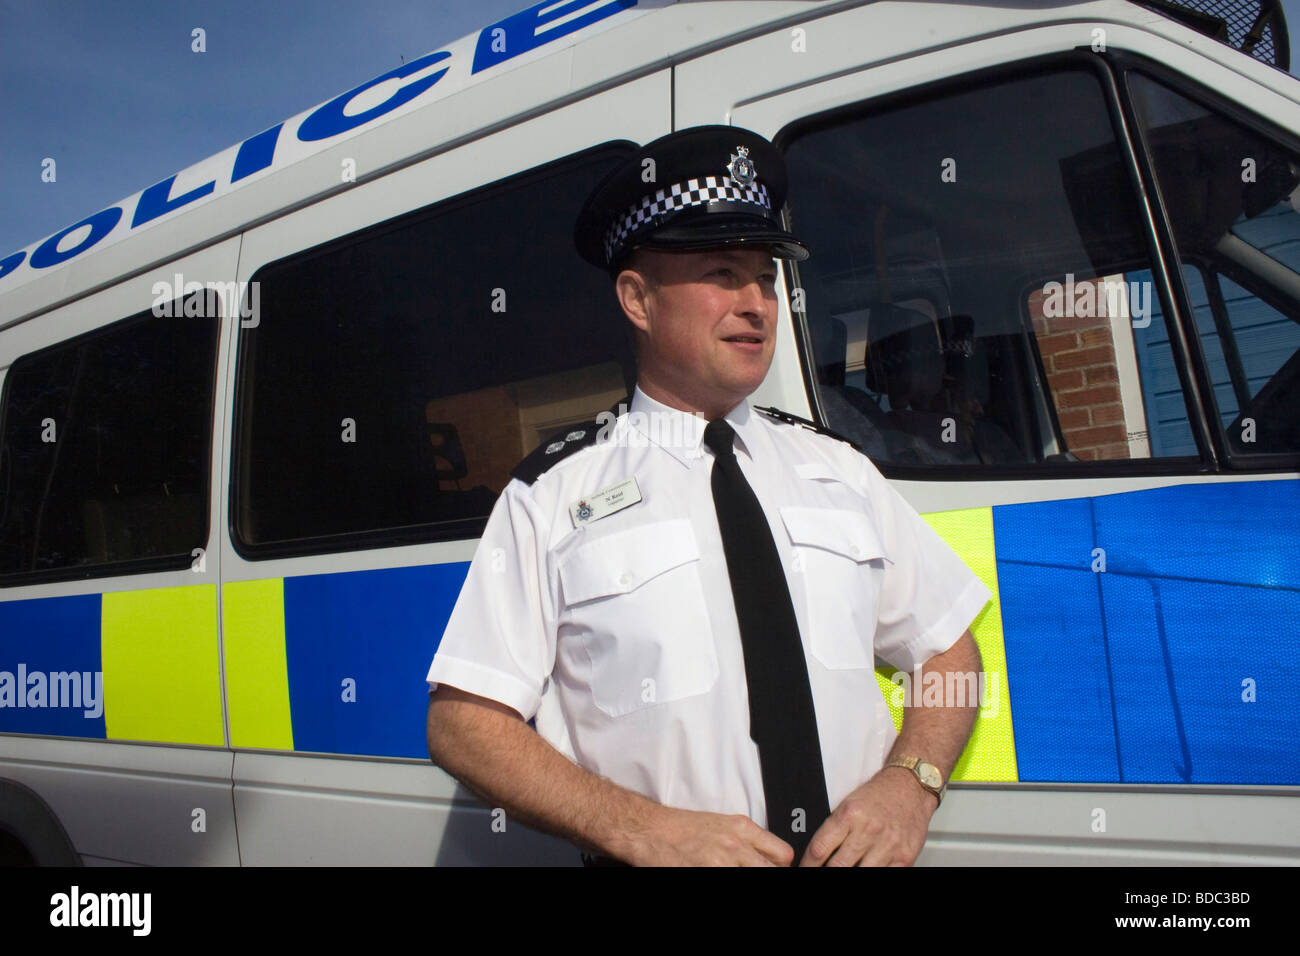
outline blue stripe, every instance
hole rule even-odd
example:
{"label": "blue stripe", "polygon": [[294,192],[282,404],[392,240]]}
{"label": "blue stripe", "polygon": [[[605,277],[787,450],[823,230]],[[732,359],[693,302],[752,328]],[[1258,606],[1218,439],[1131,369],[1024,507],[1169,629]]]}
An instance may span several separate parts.
{"label": "blue stripe", "polygon": [[[288,676],[295,751],[428,758],[424,726],[429,693],[424,678],[468,571],[468,562],[285,578],[284,603]],[[344,700],[347,680],[354,683],[355,701]]]}
{"label": "blue stripe", "polygon": [[[53,706],[49,674],[76,672],[94,676],[102,671],[101,644],[101,596],[97,594],[0,602],[0,669],[13,677],[0,677],[16,693],[25,692],[24,702],[31,702],[37,686],[31,675],[40,674],[44,686],[44,706],[13,707],[6,699],[0,707],[0,732],[58,735],[102,739],[106,737],[102,698],[97,716],[86,716],[86,700],[78,706]],[[28,678],[26,688],[16,687],[19,664],[24,665]]]}
{"label": "blue stripe", "polygon": [[[1021,781],[1243,784],[1300,784],[1300,709],[1294,704],[1294,689],[1300,682],[1300,541],[1294,533],[1300,508],[1300,481],[1189,485],[1093,498],[995,507],[993,513],[1009,682]],[[1105,550],[1106,573],[1092,572],[1094,546]]]}

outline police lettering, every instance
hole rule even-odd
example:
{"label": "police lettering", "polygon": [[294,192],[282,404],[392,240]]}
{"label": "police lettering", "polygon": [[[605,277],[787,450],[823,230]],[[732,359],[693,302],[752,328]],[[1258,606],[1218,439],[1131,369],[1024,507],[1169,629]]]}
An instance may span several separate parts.
{"label": "police lettering", "polygon": [[[284,122],[244,140],[233,156],[228,176],[212,176],[207,163],[194,180],[176,185],[181,172],[151,185],[136,198],[133,209],[116,203],[45,239],[29,254],[25,249],[0,258],[0,282],[16,274],[51,268],[80,255],[112,236],[115,242],[127,233],[198,201],[216,197],[241,180],[276,165]],[[292,138],[303,144],[328,140],[375,121],[423,95],[451,70],[453,52],[443,49],[418,58],[326,102],[303,117]],[[624,11],[631,5],[625,0],[610,0],[575,17],[552,3],[541,3],[480,30],[470,69],[471,76]],[[349,106],[377,87],[389,95],[367,109],[348,113]],[[390,88],[389,81],[401,81]],[[460,55],[471,55],[467,48]]]}

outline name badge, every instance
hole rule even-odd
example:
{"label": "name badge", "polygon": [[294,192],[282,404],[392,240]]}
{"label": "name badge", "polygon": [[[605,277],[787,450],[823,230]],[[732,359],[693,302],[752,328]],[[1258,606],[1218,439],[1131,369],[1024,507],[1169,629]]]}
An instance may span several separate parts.
{"label": "name badge", "polygon": [[590,523],[612,514],[641,501],[642,497],[634,476],[584,497],[570,505],[570,512],[575,527]]}

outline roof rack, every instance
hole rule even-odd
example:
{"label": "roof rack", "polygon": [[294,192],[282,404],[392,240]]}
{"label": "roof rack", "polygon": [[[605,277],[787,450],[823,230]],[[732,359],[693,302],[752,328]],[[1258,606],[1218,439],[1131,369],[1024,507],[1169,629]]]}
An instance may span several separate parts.
{"label": "roof rack", "polygon": [[1290,69],[1290,47],[1288,33],[1280,0],[1132,0],[1134,2],[1163,14],[1254,58],[1284,71]]}

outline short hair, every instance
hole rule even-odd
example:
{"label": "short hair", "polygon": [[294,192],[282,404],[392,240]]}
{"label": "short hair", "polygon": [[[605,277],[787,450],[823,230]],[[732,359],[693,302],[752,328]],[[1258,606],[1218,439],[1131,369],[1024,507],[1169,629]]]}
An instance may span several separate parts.
{"label": "short hair", "polygon": [[652,290],[656,290],[662,285],[661,278],[657,269],[648,255],[645,247],[637,246],[617,264],[611,269],[611,277],[616,281],[619,274],[626,269],[631,269],[639,272],[646,278]]}

